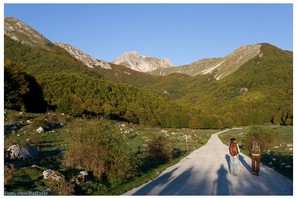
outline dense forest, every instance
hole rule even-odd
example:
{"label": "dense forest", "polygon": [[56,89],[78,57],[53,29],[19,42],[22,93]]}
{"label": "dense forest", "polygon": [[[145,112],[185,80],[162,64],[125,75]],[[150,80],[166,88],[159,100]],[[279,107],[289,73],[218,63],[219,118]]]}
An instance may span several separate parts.
{"label": "dense forest", "polygon": [[78,117],[102,117],[152,126],[169,127],[214,128],[222,128],[242,125],[261,124],[271,122],[278,124],[293,124],[293,72],[292,53],[284,51],[268,44],[262,44],[262,55],[250,60],[234,73],[220,80],[214,80],[214,74],[200,75],[193,77],[181,74],[173,74],[163,77],[159,77],[141,73],[119,66],[113,65],[111,70],[96,68],[91,70],[72,57],[64,50],[54,45],[50,46],[46,49],[35,46],[26,46],[5,36],[5,108],[38,112],[43,112],[48,109],[69,114]]}
{"label": "dense forest", "polygon": [[[6,38],[5,63],[5,82],[17,82],[27,86],[25,93],[21,88],[17,90],[18,95],[12,95],[13,91],[9,89],[9,85],[5,84],[6,97],[5,98],[5,108],[19,109],[24,108],[29,111],[34,111],[39,112],[45,109],[57,111],[79,117],[82,116],[101,116],[106,118],[125,121],[153,126],[170,127],[181,127],[198,126],[202,128],[208,128],[208,120],[209,116],[203,115],[195,109],[180,105],[171,101],[166,97],[160,95],[155,92],[134,87],[130,85],[110,82],[111,81],[101,80],[99,75],[88,70],[63,54],[63,50],[60,49],[61,53],[57,55],[45,50],[21,45],[9,38]],[[32,103],[23,99],[28,97],[30,91],[34,88],[26,83],[27,79],[23,79],[21,83],[18,79],[21,74],[28,76],[35,76],[38,85],[33,85],[41,88],[38,95],[42,97],[43,103],[36,109],[31,108]],[[17,49],[22,52],[20,56],[16,56],[14,49]],[[27,57],[38,57],[35,59],[27,59]],[[214,123],[213,128],[218,127]],[[40,59],[45,61],[40,63]],[[18,102],[18,104],[13,104],[13,102]],[[52,63],[51,60],[57,60]],[[71,64],[74,64],[73,69]],[[57,64],[60,59],[59,65]]]}
{"label": "dense forest", "polygon": [[[242,66],[234,73],[222,79],[218,80],[214,78],[215,74],[199,75],[193,77],[183,74],[173,74],[166,76],[152,76],[144,73],[140,79],[141,73],[119,66],[113,65],[113,71],[107,70],[97,69],[103,79],[130,84],[147,89],[153,90],[177,103],[199,110],[210,115],[215,115],[224,127],[267,123],[282,124],[293,124],[293,56],[292,52],[282,50],[276,47],[266,43],[261,43],[261,55],[254,58]],[[117,73],[116,77],[113,72]]]}

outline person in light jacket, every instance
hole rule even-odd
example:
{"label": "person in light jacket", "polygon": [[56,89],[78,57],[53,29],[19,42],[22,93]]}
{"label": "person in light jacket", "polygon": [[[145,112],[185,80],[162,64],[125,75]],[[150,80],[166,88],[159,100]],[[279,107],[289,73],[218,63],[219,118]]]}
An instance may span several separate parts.
{"label": "person in light jacket", "polygon": [[230,159],[230,173],[235,176],[237,176],[238,172],[239,158],[239,156],[240,150],[235,138],[231,138],[230,141],[229,149]]}

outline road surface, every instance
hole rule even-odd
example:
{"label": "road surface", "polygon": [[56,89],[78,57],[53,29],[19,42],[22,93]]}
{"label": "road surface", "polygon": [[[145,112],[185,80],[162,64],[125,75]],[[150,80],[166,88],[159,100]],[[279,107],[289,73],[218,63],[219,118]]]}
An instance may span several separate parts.
{"label": "road surface", "polygon": [[251,175],[251,159],[247,156],[243,154],[240,154],[240,164],[238,176],[229,175],[229,165],[228,146],[224,145],[218,137],[217,135],[226,131],[222,131],[212,135],[206,145],[194,151],[188,156],[183,159],[178,163],[164,170],[157,178],[127,192],[123,195],[293,195],[293,181],[270,168],[263,165],[261,165],[260,176]]}

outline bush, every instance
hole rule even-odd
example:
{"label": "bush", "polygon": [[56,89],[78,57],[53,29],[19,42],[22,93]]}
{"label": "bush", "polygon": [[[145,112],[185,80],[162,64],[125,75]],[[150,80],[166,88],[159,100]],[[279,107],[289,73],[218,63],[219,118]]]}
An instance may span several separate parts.
{"label": "bush", "polygon": [[48,127],[47,121],[46,120],[46,116],[41,116],[37,118],[36,118],[33,124],[33,127],[36,128],[42,127],[43,129],[47,129]]}
{"label": "bush", "polygon": [[4,168],[4,185],[8,185],[11,181],[14,176],[15,172],[14,165],[12,164],[8,165],[7,164]]}
{"label": "bush", "polygon": [[253,126],[250,130],[246,135],[243,141],[244,146],[250,151],[252,146],[252,143],[253,135],[256,135],[258,138],[262,151],[265,150],[266,150],[274,146],[276,145],[274,144],[278,141],[278,137],[277,133],[271,130],[262,128],[257,126]]}
{"label": "bush", "polygon": [[153,159],[162,163],[166,162],[172,158],[172,150],[168,142],[165,137],[152,135],[150,140],[148,144],[148,150],[149,156]]}
{"label": "bush", "polygon": [[75,192],[75,185],[67,181],[63,180],[58,181],[50,180],[48,186],[49,184],[49,187],[52,191],[53,192],[58,195],[73,195]]}
{"label": "bush", "polygon": [[137,164],[136,158],[124,141],[121,134],[116,131],[112,123],[105,121],[101,121],[99,125],[96,125],[90,121],[81,126],[75,127],[68,137],[69,146],[63,160],[65,166],[72,168],[83,169],[93,172],[93,175],[98,179],[106,178],[110,181],[119,181],[131,178],[135,175]]}

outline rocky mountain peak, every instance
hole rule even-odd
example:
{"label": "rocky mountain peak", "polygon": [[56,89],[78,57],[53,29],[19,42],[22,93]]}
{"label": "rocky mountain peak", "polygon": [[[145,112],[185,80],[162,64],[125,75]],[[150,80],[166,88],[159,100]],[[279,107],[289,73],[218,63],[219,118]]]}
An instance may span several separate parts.
{"label": "rocky mountain peak", "polygon": [[11,17],[8,17],[4,19],[4,34],[17,41],[23,44],[29,45],[32,46],[39,46],[46,49],[50,49],[50,46],[54,44],[51,42],[42,35],[35,30],[34,29],[23,22],[15,18]]}
{"label": "rocky mountain peak", "polygon": [[111,68],[110,64],[104,61],[98,60],[97,60],[89,55],[85,53],[79,49],[69,44],[62,42],[58,43],[54,43],[58,46],[66,50],[68,53],[88,67],[92,68],[97,67],[101,67],[107,69],[111,69]]}
{"label": "rocky mountain peak", "polygon": [[134,70],[142,72],[149,72],[155,70],[159,68],[169,68],[174,66],[170,61],[170,60],[165,58],[163,59],[155,58],[147,56],[142,55],[135,51],[130,51],[132,52],[126,52],[113,61],[114,64],[123,65]]}

